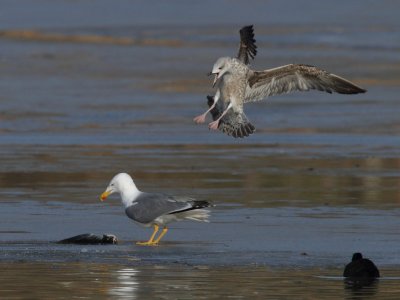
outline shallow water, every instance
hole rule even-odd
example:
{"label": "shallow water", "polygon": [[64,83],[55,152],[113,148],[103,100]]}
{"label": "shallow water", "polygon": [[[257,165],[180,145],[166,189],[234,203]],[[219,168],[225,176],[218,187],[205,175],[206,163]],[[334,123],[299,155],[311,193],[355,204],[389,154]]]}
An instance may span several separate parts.
{"label": "shallow water", "polygon": [[[310,1],[226,2],[204,1],[189,5],[180,1],[169,1],[169,5],[141,2],[121,1],[112,5],[107,1],[2,1],[0,16],[0,204],[0,299],[100,298],[157,299],[195,298],[350,299],[398,299],[399,265],[400,138],[399,133],[400,23],[398,19],[399,4],[393,1],[338,1],[330,3]],[[238,40],[237,31],[244,24],[254,24],[259,53],[252,68],[262,69],[290,63],[302,63],[315,65],[351,80],[369,90],[366,94],[351,96],[313,92],[278,96],[246,107],[246,113],[257,128],[256,134],[243,140],[238,140],[193,124],[192,118],[207,108],[205,95],[213,93],[207,73],[218,56],[235,54]],[[194,197],[214,202],[209,224],[184,222],[173,225],[158,248],[137,247],[133,242],[148,239],[151,230],[138,227],[126,218],[115,196],[100,204],[98,198],[113,175],[122,171],[132,174],[140,189]],[[356,250],[375,261],[383,277],[371,286],[359,289],[349,287],[343,282],[342,269]],[[57,245],[56,240],[87,232],[116,234],[121,242],[113,246]]]}
{"label": "shallow water", "polygon": [[[36,264],[19,263],[11,265],[1,264],[3,270],[7,271],[7,278],[0,274],[0,281],[2,289],[2,297],[9,299],[17,299],[21,297],[48,299],[55,297],[72,299],[79,298],[86,298],[107,299],[111,298],[124,299],[219,299],[223,298],[244,299],[254,298],[259,299],[269,298],[274,299],[351,299],[364,299],[364,297],[379,299],[395,297],[398,293],[398,278],[392,277],[382,278],[370,286],[359,288],[353,288],[346,285],[341,277],[332,277],[326,276],[331,270],[310,269],[278,270],[262,266],[240,267],[220,267],[196,266],[192,267],[175,265],[159,265],[143,267],[136,267],[133,262],[127,265],[91,264],[74,263],[68,264]],[[19,280],[22,284],[17,287],[14,280]],[[42,274],[38,280],[37,273]],[[16,266],[20,272],[16,273]]]}

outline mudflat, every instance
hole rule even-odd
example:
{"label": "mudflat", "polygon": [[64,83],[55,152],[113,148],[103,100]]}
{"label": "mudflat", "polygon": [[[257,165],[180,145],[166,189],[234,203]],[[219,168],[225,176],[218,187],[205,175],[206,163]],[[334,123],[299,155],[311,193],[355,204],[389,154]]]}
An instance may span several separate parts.
{"label": "mudflat", "polygon": [[[126,1],[120,1],[115,13],[104,19],[107,2],[97,1],[96,8],[85,2],[61,2],[46,6],[28,1],[4,3],[0,34],[0,194],[0,297],[8,299],[80,297],[141,299],[146,298],[262,298],[287,299],[293,297],[335,299],[373,295],[380,299],[397,297],[399,278],[399,243],[400,159],[399,52],[397,3],[385,1],[365,6],[363,1],[353,1],[345,5],[321,4],[304,0],[311,7],[302,14],[287,11],[284,2],[254,3],[252,7],[234,2],[229,12],[210,25],[207,19],[211,6],[217,12],[226,11],[222,4],[207,2],[198,5],[196,17],[188,18],[193,8],[174,1],[155,19]],[[238,40],[237,29],[254,22],[259,53],[252,65],[253,69],[266,69],[289,63],[311,64],[347,78],[369,90],[366,94],[351,96],[313,92],[276,96],[262,102],[247,105],[246,113],[258,129],[249,139],[237,140],[193,123],[192,118],[207,108],[205,95],[214,93],[207,75],[218,56],[235,55]],[[140,190],[190,196],[215,203],[209,223],[183,222],[173,224],[159,247],[139,247],[134,242],[149,238],[151,230],[139,227],[126,217],[117,196],[102,203],[97,199],[112,177],[119,172],[131,173]],[[340,276],[353,251],[373,259],[383,276],[369,287],[348,286]],[[56,241],[82,233],[115,234],[121,242],[117,245],[58,245]],[[85,19],[76,14],[66,18],[63,12],[72,7],[80,12],[91,11]],[[142,9],[153,10],[152,4],[143,3]],[[252,10],[251,16],[243,16],[244,8]],[[21,2],[31,15],[20,11]],[[174,18],[177,9],[183,18]],[[235,24],[239,18],[247,24]],[[13,17],[18,11],[21,21]]]}

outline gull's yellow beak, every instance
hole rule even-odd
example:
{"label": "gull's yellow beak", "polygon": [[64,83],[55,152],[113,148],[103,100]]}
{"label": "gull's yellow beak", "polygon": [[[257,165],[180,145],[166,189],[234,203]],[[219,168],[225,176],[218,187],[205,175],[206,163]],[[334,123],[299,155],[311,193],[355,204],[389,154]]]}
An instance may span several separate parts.
{"label": "gull's yellow beak", "polygon": [[102,201],[104,201],[111,193],[111,192],[106,190],[106,191],[101,194],[100,199]]}

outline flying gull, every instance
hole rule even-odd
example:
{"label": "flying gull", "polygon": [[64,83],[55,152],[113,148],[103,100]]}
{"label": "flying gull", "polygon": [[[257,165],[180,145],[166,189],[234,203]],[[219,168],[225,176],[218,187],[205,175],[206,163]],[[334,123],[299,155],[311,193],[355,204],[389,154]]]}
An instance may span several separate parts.
{"label": "flying gull", "polygon": [[255,127],[248,121],[243,109],[243,105],[248,102],[252,102],[261,100],[270,96],[297,91],[308,91],[312,89],[330,93],[335,92],[342,94],[350,94],[365,93],[366,90],[339,76],[328,72],[313,66],[301,64],[291,64],[275,68],[262,71],[255,71],[248,67],[249,59],[245,60],[239,54],[237,58],[225,57],[219,58],[215,63],[211,72],[215,77],[213,82],[213,86],[217,85],[217,89],[213,103],[205,114],[199,116],[193,120],[197,123],[201,123],[205,121],[205,116],[208,112],[212,113],[214,121],[209,124],[209,128],[215,130],[218,128],[227,134],[236,137],[245,137],[251,134],[255,131]]}
{"label": "flying gull", "polygon": [[[249,25],[251,26],[246,26],[240,29],[239,34],[240,32],[240,42],[237,57],[240,61],[247,65],[250,61],[252,58],[253,60],[257,53],[257,47],[255,43],[256,41],[254,38],[254,32],[253,25]],[[220,96],[220,91],[218,88],[215,96],[217,100],[213,102],[208,110],[204,113],[194,118],[194,122],[198,123],[204,123],[207,113],[211,112],[217,104],[218,100]],[[213,83],[213,87],[214,87],[217,79],[215,79]],[[212,75],[211,71],[208,75]]]}
{"label": "flying gull", "polygon": [[[102,202],[110,195],[114,193],[119,193],[127,216],[144,227],[154,226],[154,230],[150,238],[147,242],[137,242],[138,245],[153,246],[157,246],[160,240],[168,232],[167,224],[174,221],[178,221],[186,219],[191,220],[208,222],[209,210],[202,209],[212,205],[206,201],[200,201],[187,197],[178,197],[157,193],[150,193],[142,192],[138,190],[130,175],[123,173],[119,173],[113,178],[105,191],[100,198]],[[155,238],[160,226],[164,228],[157,238]]]}

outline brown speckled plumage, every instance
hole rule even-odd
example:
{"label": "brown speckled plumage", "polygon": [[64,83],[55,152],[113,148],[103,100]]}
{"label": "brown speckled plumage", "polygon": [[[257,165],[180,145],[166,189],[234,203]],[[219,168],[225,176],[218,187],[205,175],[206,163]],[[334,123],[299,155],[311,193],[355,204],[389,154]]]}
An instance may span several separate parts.
{"label": "brown speckled plumage", "polygon": [[[366,90],[339,76],[328,72],[313,66],[301,64],[291,64],[261,71],[256,71],[249,68],[248,64],[250,60],[254,58],[257,53],[252,25],[241,29],[240,33],[241,37],[241,41],[237,58],[223,57],[218,59],[214,65],[212,73],[218,75],[217,87],[217,91],[214,98],[208,96],[208,103],[210,108],[214,102],[210,101],[216,100],[215,106],[211,111],[214,121],[218,120],[221,115],[223,115],[218,124],[218,128],[225,133],[234,137],[244,137],[250,135],[255,131],[255,127],[250,123],[243,110],[244,103],[261,100],[270,96],[297,91],[302,91],[317,90],[329,93],[352,94],[365,93]],[[212,129],[216,129],[216,122],[213,123]]]}

